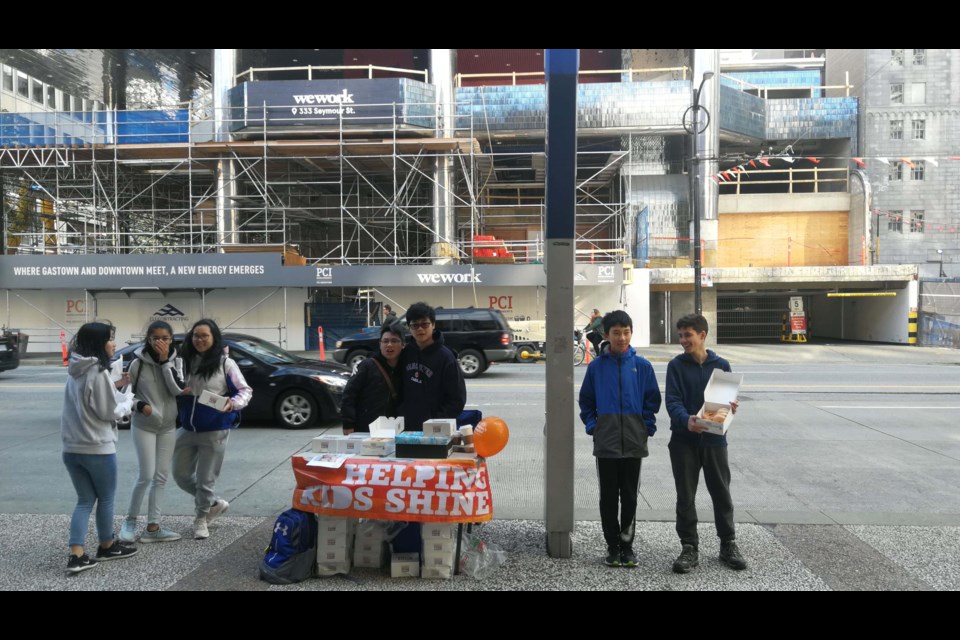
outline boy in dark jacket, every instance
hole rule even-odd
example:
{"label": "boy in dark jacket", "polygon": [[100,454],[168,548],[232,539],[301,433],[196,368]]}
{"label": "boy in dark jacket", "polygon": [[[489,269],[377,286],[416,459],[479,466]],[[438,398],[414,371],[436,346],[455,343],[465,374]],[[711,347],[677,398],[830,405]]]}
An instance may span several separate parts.
{"label": "boy in dark jacket", "polygon": [[[679,319],[676,324],[684,353],[675,357],[668,365],[666,388],[666,406],[671,419],[671,439],[668,446],[677,493],[676,515],[676,529],[682,544],[681,554],[673,564],[673,572],[686,573],[698,566],[698,550],[697,515],[695,503],[698,482],[701,469],[713,503],[716,527],[721,543],[719,558],[726,565],[736,570],[746,569],[746,563],[737,547],[733,514],[734,510],[729,488],[730,480],[726,436],[705,433],[706,428],[695,424],[693,419],[704,404],[704,391],[714,369],[731,372],[729,362],[704,347],[709,324],[701,314],[690,314]],[[730,409],[735,413],[738,405],[735,401]]]}
{"label": "boy in dark jacket", "polygon": [[456,419],[463,410],[466,402],[466,389],[463,376],[453,352],[445,346],[441,332],[435,328],[436,318],[434,309],[425,303],[419,302],[410,306],[405,315],[412,338],[402,352],[401,363],[403,374],[403,393],[402,410],[405,431],[422,431],[423,422],[429,419],[450,418]]}
{"label": "boy in dark jacket", "polygon": [[625,311],[613,311],[603,317],[602,326],[610,347],[589,365],[579,395],[580,417],[585,425],[587,434],[593,437],[599,484],[601,522],[608,551],[603,564],[613,567],[635,567],[637,563],[633,548],[636,512],[642,459],[648,455],[647,441],[656,431],[656,415],[661,405],[661,395],[652,366],[647,360],[637,355],[630,345],[632,334],[632,320]]}

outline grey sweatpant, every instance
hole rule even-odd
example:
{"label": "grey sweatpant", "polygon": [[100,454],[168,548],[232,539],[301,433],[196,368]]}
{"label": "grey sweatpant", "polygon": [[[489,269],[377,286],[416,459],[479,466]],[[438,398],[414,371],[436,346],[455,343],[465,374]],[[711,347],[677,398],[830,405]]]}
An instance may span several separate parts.
{"label": "grey sweatpant", "polygon": [[210,507],[216,500],[215,484],[220,472],[229,436],[231,430],[222,430],[207,432],[194,432],[182,429],[178,430],[174,452],[173,473],[177,485],[186,492],[195,497],[196,516],[206,515]]}
{"label": "grey sweatpant", "polygon": [[176,429],[172,427],[158,433],[132,425],[131,431],[140,469],[138,480],[133,489],[127,519],[136,520],[140,513],[144,494],[149,486],[148,510],[148,524],[159,524],[161,513],[161,503],[167,479],[170,473],[176,437]]}

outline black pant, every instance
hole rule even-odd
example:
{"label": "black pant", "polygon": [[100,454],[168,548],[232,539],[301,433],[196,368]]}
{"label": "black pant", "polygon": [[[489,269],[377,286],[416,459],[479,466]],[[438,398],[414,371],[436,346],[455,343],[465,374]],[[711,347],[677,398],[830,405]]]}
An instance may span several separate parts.
{"label": "black pant", "polygon": [[608,548],[632,548],[635,532],[635,523],[642,458],[596,458],[596,459],[600,493],[600,510],[603,532]]}
{"label": "black pant", "polygon": [[713,504],[716,529],[721,542],[735,541],[734,510],[729,487],[731,478],[728,462],[728,447],[699,447],[673,438],[669,444],[671,464],[677,492],[676,515],[676,529],[682,543],[698,547],[696,495],[701,468]]}
{"label": "black pant", "polygon": [[603,340],[603,336],[599,332],[595,331],[590,331],[586,335],[587,340],[593,345],[595,354],[599,356],[600,350],[600,345]]}

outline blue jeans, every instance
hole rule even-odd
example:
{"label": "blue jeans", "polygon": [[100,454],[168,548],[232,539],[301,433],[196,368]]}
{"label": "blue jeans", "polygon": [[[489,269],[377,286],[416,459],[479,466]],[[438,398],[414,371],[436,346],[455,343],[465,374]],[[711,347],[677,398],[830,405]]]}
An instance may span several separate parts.
{"label": "blue jeans", "polygon": [[96,502],[96,524],[99,543],[111,542],[114,538],[113,522],[114,516],[114,506],[117,482],[117,454],[80,454],[63,452],[63,460],[77,493],[78,501],[71,518],[69,545],[84,545],[90,514]]}

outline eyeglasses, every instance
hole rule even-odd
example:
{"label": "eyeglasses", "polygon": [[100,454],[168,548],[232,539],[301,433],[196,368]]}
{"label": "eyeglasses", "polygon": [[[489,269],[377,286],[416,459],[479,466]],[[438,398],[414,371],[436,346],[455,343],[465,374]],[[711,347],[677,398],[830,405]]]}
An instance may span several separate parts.
{"label": "eyeglasses", "polygon": [[150,341],[154,343],[167,343],[172,341],[172,337],[159,337],[155,336],[150,338]]}
{"label": "eyeglasses", "polygon": [[398,345],[402,343],[403,342],[399,339],[382,339],[381,338],[380,343],[386,345]]}
{"label": "eyeglasses", "polygon": [[195,335],[192,336],[192,340],[197,341],[201,341],[212,340],[212,335],[193,334]]}
{"label": "eyeglasses", "polygon": [[431,327],[433,323],[429,320],[427,321],[415,322],[408,325],[411,330],[427,329]]}

